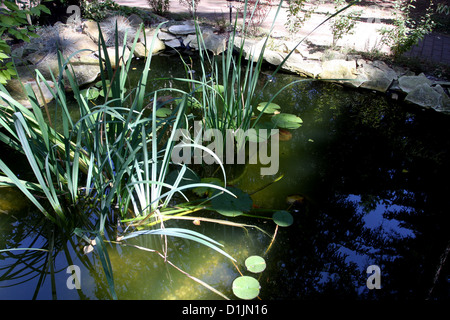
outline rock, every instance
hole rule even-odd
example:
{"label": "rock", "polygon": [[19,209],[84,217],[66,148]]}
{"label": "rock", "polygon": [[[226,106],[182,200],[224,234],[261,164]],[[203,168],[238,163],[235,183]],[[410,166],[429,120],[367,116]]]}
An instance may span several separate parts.
{"label": "rock", "polygon": [[[54,99],[52,91],[56,93],[54,81],[47,81],[47,84],[50,86],[51,90],[49,89],[43,81],[39,81],[39,87],[33,75],[30,72],[29,67],[18,67],[17,70],[20,76],[20,79],[12,79],[7,83],[6,88],[12,97],[21,104],[27,108],[31,108],[31,104],[27,97],[26,91],[24,89],[25,85],[30,85],[37,98],[39,106],[42,106],[47,103],[51,102]],[[2,104],[6,102],[2,102]]]}
{"label": "rock", "polygon": [[82,32],[88,36],[96,43],[98,43],[99,39],[99,31],[98,27],[97,22],[90,20],[83,22]]}
{"label": "rock", "polygon": [[165,46],[167,46],[173,48],[177,48],[182,46],[181,41],[177,39],[172,39],[174,40],[165,41]]}
{"label": "rock", "polygon": [[[147,29],[145,31],[145,39],[141,36],[141,42],[136,43],[134,54],[137,57],[147,57],[149,52],[153,53],[152,54],[152,55],[162,51],[165,49],[165,45],[163,41],[159,38],[159,33],[157,37],[154,37],[155,30]],[[131,48],[131,46],[128,47]],[[153,40],[153,45],[152,43]]]}
{"label": "rock", "polygon": [[286,55],[272,50],[266,49],[265,48],[263,57],[265,61],[271,64],[276,66],[280,65],[283,61]]}
{"label": "rock", "polygon": [[420,75],[416,76],[402,76],[398,79],[399,83],[399,87],[403,92],[408,93],[412,91],[417,87],[423,84],[427,84],[429,87],[432,83],[432,81],[427,78],[422,72]]}
{"label": "rock", "polygon": [[338,59],[340,60],[330,60],[322,62],[322,71],[319,75],[320,79],[357,79],[356,62],[354,61],[349,61]]}
{"label": "rock", "polygon": [[170,33],[162,31],[161,30],[158,34],[158,38],[163,41],[165,41],[177,39],[178,38],[174,35]]}
{"label": "rock", "polygon": [[421,83],[408,93],[405,99],[405,101],[412,103],[425,108],[430,108],[437,109],[441,108],[442,95],[439,93],[427,83]]}
{"label": "rock", "polygon": [[[124,51],[122,48],[119,48],[118,52],[119,56],[119,65],[120,65],[125,62],[130,58],[130,50],[127,48],[126,47]],[[114,47],[108,47],[107,50],[109,58],[111,65],[112,68],[115,69],[119,66],[116,65],[116,51]]]}
{"label": "rock", "polygon": [[440,107],[435,108],[436,110],[441,112],[450,113],[450,98],[446,93],[442,86],[439,84],[432,88],[441,95],[440,103]]}
{"label": "rock", "polygon": [[234,40],[234,47],[238,50],[242,50],[246,59],[249,60],[251,59],[252,61],[257,62],[261,54],[262,49],[264,44],[264,39],[263,39],[259,41],[254,40],[245,38],[243,38],[236,36]]}
{"label": "rock", "polygon": [[321,75],[322,71],[321,63],[317,61],[304,61],[300,54],[292,54],[284,63],[281,68],[286,71],[292,72],[304,77],[317,78],[320,73]]}
{"label": "rock", "polygon": [[206,49],[210,51],[214,54],[217,55],[225,51],[227,47],[226,40],[225,36],[221,35],[214,34],[211,30],[210,32],[203,32],[203,39],[205,46]]}
{"label": "rock", "polygon": [[[96,63],[88,64],[82,64],[76,63],[69,67],[71,73],[73,67],[73,73],[78,82],[79,86],[90,83],[96,80],[100,72],[100,68],[97,57]],[[53,74],[56,78],[59,74],[59,67],[58,60],[56,54],[49,53],[38,63],[34,67],[40,71],[46,79],[51,79],[51,74]],[[66,70],[63,74],[63,78],[67,80]]]}
{"label": "rock", "polygon": [[196,33],[196,29],[194,25],[188,24],[184,24],[180,25],[174,25],[169,27],[168,30],[171,33],[175,35],[183,35],[194,34]]}
{"label": "rock", "polygon": [[359,87],[377,91],[382,92],[386,92],[390,87],[393,81],[397,79],[397,73],[383,62],[381,61],[376,61],[363,64],[358,70],[358,75],[357,79],[361,79],[361,83]]}
{"label": "rock", "polygon": [[143,19],[137,15],[135,14],[131,14],[131,15],[127,17],[128,21],[129,21],[130,25],[136,29],[138,29],[143,22]]}
{"label": "rock", "polygon": [[[203,43],[205,49],[210,51],[214,54],[217,55],[225,51],[227,47],[226,38],[222,35],[218,35],[214,34],[212,29],[204,29],[202,32]],[[186,36],[183,40],[184,45],[197,50],[199,49],[198,43],[198,39],[196,34],[192,34]]]}

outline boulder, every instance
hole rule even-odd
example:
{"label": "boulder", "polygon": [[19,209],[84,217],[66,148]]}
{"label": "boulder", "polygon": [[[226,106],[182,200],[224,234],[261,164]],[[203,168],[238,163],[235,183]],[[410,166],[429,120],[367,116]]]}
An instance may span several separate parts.
{"label": "boulder", "polygon": [[358,68],[358,75],[357,79],[361,81],[359,87],[377,91],[382,92],[386,92],[390,87],[393,81],[397,79],[397,73],[383,62],[381,61],[375,61],[362,64],[360,68]]}
{"label": "boulder", "polygon": [[[217,55],[225,51],[227,47],[226,39],[225,36],[221,35],[214,34],[213,29],[204,29],[202,32],[202,36],[205,49],[210,51],[214,54]],[[199,49],[197,34],[191,34],[186,36],[183,40],[184,45],[197,50]]]}
{"label": "boulder", "polygon": [[441,112],[450,113],[450,98],[446,93],[442,86],[439,84],[432,88],[441,95],[440,106],[434,109]]}
{"label": "boulder", "polygon": [[432,83],[432,81],[427,78],[422,72],[420,75],[416,76],[402,76],[398,79],[399,85],[399,87],[403,92],[408,93],[412,91],[417,87],[423,84],[427,84],[429,87]]}
{"label": "boulder", "polygon": [[163,42],[165,43],[165,46],[173,48],[178,48],[182,46],[182,44],[180,40],[176,38],[176,39],[171,40]]}
{"label": "boulder", "polygon": [[205,46],[206,49],[210,51],[214,54],[217,55],[225,51],[227,47],[226,40],[225,36],[215,34],[211,31],[208,32],[203,32],[203,39]]}
{"label": "boulder", "polygon": [[321,75],[322,71],[321,63],[317,61],[310,61],[304,60],[300,54],[293,54],[289,56],[289,57],[282,66],[281,69],[287,71],[292,72],[299,75],[303,77],[317,78],[320,73]]}
{"label": "boulder", "polygon": [[88,36],[96,43],[98,43],[99,39],[99,32],[98,25],[96,21],[88,20],[83,23],[82,32]]}
{"label": "boulder", "polygon": [[147,29],[145,31],[145,40],[143,34],[139,42],[136,43],[134,54],[137,57],[147,57],[150,51],[152,55],[162,51],[165,49],[164,41],[159,38],[159,34],[156,38],[155,36],[154,38],[155,30]]}
{"label": "boulder", "polygon": [[330,60],[322,62],[322,71],[319,75],[319,79],[339,79],[346,80],[357,79],[356,61],[348,61],[340,59],[337,60]]}
{"label": "boulder", "polygon": [[412,103],[425,108],[430,108],[437,109],[441,108],[442,99],[442,95],[439,93],[427,83],[421,83],[408,93],[405,99],[405,101]]}
{"label": "boulder", "polygon": [[[119,56],[119,65],[120,65],[125,62],[130,58],[130,50],[127,48],[126,47],[124,51],[122,48],[119,48],[118,52]],[[108,55],[111,65],[112,68],[114,69],[118,67],[116,64],[116,51],[114,47],[108,47],[107,49]]]}
{"label": "boulder", "polygon": [[174,25],[169,27],[168,30],[171,34],[178,35],[183,35],[194,34],[196,33],[196,29],[195,25],[185,23],[185,24],[178,25]]}
{"label": "boulder", "polygon": [[158,36],[159,39],[163,41],[174,40],[172,39],[176,39],[178,38],[174,35],[170,33],[162,31],[159,31]]}
{"label": "boulder", "polygon": [[[39,82],[39,86],[33,75],[31,73],[29,67],[18,67],[17,70],[20,76],[20,79],[12,79],[7,83],[6,88],[10,94],[14,99],[27,108],[31,108],[31,104],[27,97],[25,89],[25,85],[30,85],[37,99],[40,106],[50,102],[54,99],[53,94],[56,91],[54,82],[48,80],[47,83],[50,87],[50,90],[47,86],[41,79]],[[2,104],[6,103],[2,101]]]}

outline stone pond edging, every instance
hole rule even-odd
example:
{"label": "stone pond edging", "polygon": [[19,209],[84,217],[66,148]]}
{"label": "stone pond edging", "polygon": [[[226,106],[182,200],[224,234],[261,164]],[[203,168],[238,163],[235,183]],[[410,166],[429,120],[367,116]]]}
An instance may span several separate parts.
{"label": "stone pond edging", "polygon": [[[389,95],[392,99],[401,100],[425,108],[431,108],[439,112],[450,113],[450,99],[446,91],[450,84],[449,82],[429,80],[424,74],[417,75],[410,71],[399,67],[391,67],[382,61],[371,61],[363,59],[359,55],[324,54],[303,43],[296,47],[297,44],[285,40],[268,38],[263,56],[264,60],[271,65],[278,66],[288,57],[282,66],[281,70],[309,78],[335,82],[351,88],[370,90]],[[58,75],[58,63],[54,40],[58,42],[65,58],[79,49],[89,49],[74,55],[71,60],[75,75],[80,85],[86,85],[95,81],[100,74],[98,47],[98,27],[95,21],[85,21],[79,26],[59,24],[52,29],[55,34],[46,36],[53,40],[38,42],[34,45],[25,45],[12,54],[23,64],[17,67],[21,80],[15,79],[8,82],[7,87],[15,98],[24,105],[29,105],[21,88],[21,83],[29,83],[35,92],[41,105],[52,100],[51,90],[40,84],[42,96],[34,78],[35,70],[39,70],[46,79],[51,79],[49,70]],[[159,30],[155,42],[151,45],[155,30],[150,28],[145,29],[145,40],[142,34],[135,48],[134,56],[140,58],[160,53],[168,49],[198,50],[196,29],[192,21],[170,22]],[[202,36],[206,49],[217,55],[223,52],[230,44],[225,34],[219,34],[211,27],[201,27]],[[236,36],[233,44],[236,49],[242,48],[247,60],[259,56],[265,40],[244,39]],[[139,18],[130,16],[126,20],[136,30],[140,23]],[[115,62],[115,50],[111,46],[108,51],[111,61]],[[130,52],[126,50],[124,59],[128,58]],[[49,82],[51,88],[55,87],[53,82]]]}

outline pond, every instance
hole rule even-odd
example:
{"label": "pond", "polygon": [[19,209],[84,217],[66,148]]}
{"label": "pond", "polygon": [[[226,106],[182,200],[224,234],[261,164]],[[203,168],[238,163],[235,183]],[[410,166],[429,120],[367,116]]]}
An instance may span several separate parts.
{"label": "pond", "polygon": [[[184,272],[173,267],[156,253],[137,249],[136,246],[161,250],[161,238],[149,235],[127,240],[128,246],[107,243],[118,299],[223,299],[219,295],[195,281],[194,276],[232,299],[236,299],[231,289],[233,280],[243,273],[258,278],[261,285],[259,297],[264,300],[337,298],[342,299],[448,299],[450,291],[449,265],[442,263],[449,241],[448,196],[450,192],[450,117],[431,111],[426,111],[401,104],[369,91],[357,91],[327,82],[304,81],[290,87],[274,101],[285,111],[303,118],[303,124],[279,143],[279,172],[274,176],[261,176],[259,163],[246,165],[232,184],[250,194],[255,208],[288,210],[295,217],[292,226],[275,229],[274,224],[264,219],[240,217],[229,220],[257,226],[242,228],[205,222],[194,223],[190,220],[171,221],[171,226],[188,228],[202,233],[224,244],[224,250],[237,260],[236,266],[229,259],[206,247],[188,240],[169,238],[168,260]],[[86,253],[76,237],[67,237],[55,231],[37,210],[16,189],[4,188],[0,190],[0,248],[36,248],[51,249],[55,254],[50,256],[44,251],[9,251],[0,254],[0,299],[111,299],[109,289],[100,260],[94,252]],[[154,56],[151,69],[159,77],[184,75],[177,56]],[[295,75],[278,74],[272,79],[272,91],[262,93],[254,99],[264,102],[287,83],[300,79]],[[244,260],[251,255],[262,255],[268,264],[264,272],[254,275],[245,270]],[[381,289],[369,289],[367,268],[372,265],[379,266]],[[79,268],[80,280],[79,290],[73,288],[70,265]],[[17,169],[24,166],[14,153],[1,147],[2,157],[13,159]],[[219,215],[206,210],[195,215],[214,219]],[[121,231],[121,226],[114,226],[107,232],[112,237]],[[139,75],[139,61],[133,71]],[[175,84],[171,82],[163,85],[170,87]]]}

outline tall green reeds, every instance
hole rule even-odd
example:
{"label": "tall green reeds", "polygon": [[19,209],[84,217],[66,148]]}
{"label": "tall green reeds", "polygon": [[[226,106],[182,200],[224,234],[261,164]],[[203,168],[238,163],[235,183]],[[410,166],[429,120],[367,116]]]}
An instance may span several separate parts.
{"label": "tall green reeds", "polygon": [[[47,218],[68,232],[75,230],[76,234],[88,240],[90,236],[95,236],[97,252],[103,265],[113,298],[118,298],[115,294],[113,272],[104,243],[105,228],[108,220],[118,212],[120,219],[142,217],[161,221],[161,227],[147,232],[151,234],[180,237],[196,241],[226,255],[218,243],[196,232],[181,229],[165,228],[162,224],[162,213],[175,193],[183,194],[184,189],[199,187],[209,187],[230,193],[224,187],[203,183],[179,185],[187,168],[182,165],[174,184],[167,183],[167,176],[173,166],[170,155],[174,144],[173,135],[183,119],[187,92],[171,116],[163,119],[156,117],[158,91],[146,92],[151,60],[151,54],[147,59],[137,87],[127,89],[127,79],[132,59],[125,61],[123,57],[126,47],[126,33],[123,47],[119,47],[116,31],[116,69],[112,68],[105,42],[100,31],[99,40],[99,61],[105,101],[95,106],[90,105],[87,96],[80,89],[71,69],[70,59],[76,52],[66,59],[59,53],[59,75],[52,75],[52,81],[57,84],[54,94],[56,116],[51,117],[47,105],[43,109],[39,106],[35,95],[29,86],[25,88],[32,106],[30,111],[12,98],[4,87],[0,86],[0,96],[5,103],[0,109],[0,125],[4,128],[0,133],[0,141],[21,153],[27,159],[34,176],[28,181],[21,180],[0,158],[0,185],[17,186]],[[67,95],[64,81],[68,81],[80,115],[79,120],[74,120],[70,115]],[[37,70],[36,77],[51,90],[50,85]],[[147,102],[153,98],[150,115],[145,117]],[[132,58],[142,24],[130,50]],[[132,230],[124,235],[131,238],[140,234]],[[63,126],[58,132],[51,124],[58,122]],[[86,210],[85,202],[92,204],[92,209]],[[168,130],[172,132],[168,138],[164,135]]]}

